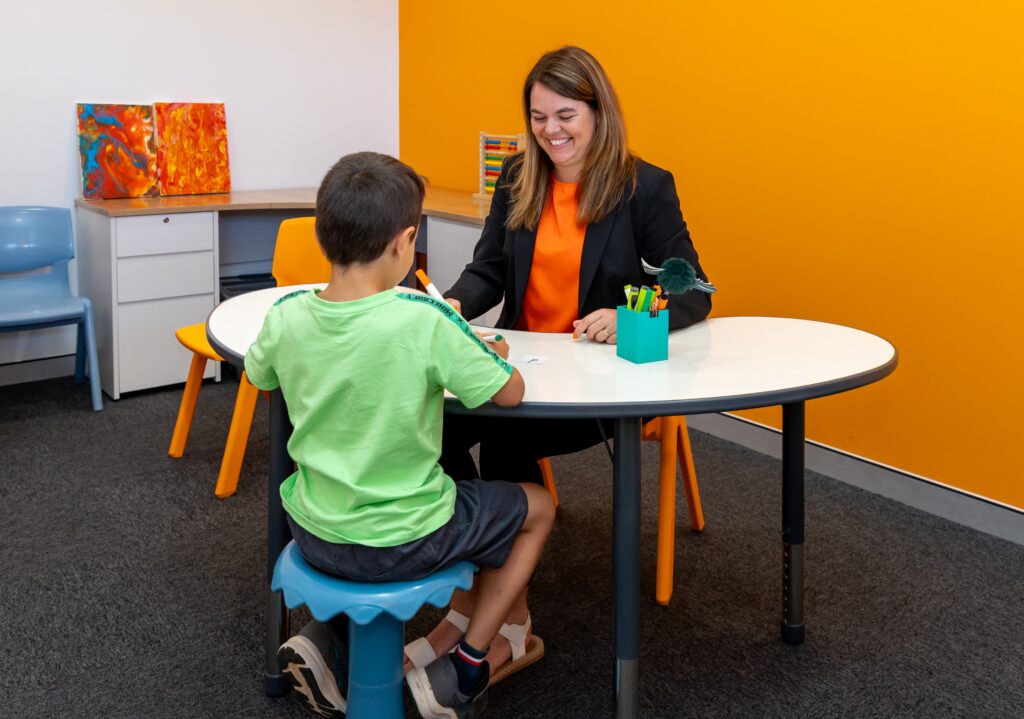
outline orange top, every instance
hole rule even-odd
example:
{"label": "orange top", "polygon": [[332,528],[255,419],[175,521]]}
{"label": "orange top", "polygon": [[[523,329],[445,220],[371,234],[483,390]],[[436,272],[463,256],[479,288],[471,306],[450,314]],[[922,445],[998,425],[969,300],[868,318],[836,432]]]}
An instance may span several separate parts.
{"label": "orange top", "polygon": [[577,183],[564,183],[553,179],[538,225],[532,263],[521,314],[515,325],[515,329],[539,332],[569,332],[573,330],[572,322],[578,318],[579,273],[586,226],[577,223]]}

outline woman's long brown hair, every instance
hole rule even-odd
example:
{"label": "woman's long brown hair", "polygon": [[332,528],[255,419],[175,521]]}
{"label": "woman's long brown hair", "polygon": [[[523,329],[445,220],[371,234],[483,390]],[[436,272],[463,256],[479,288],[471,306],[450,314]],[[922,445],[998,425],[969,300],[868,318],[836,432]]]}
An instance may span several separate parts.
{"label": "woman's long brown hair", "polygon": [[530,96],[534,85],[539,83],[561,96],[587,103],[595,113],[596,125],[577,190],[579,223],[589,224],[600,220],[613,211],[626,195],[635,192],[637,159],[628,148],[625,128],[616,94],[602,67],[594,57],[581,48],[568,46],[544,55],[535,65],[525,81],[523,92],[523,110],[527,128],[525,150],[518,162],[521,166],[510,187],[511,207],[505,225],[510,229],[536,229],[547,195],[553,166],[548,156],[538,144],[531,127]]}

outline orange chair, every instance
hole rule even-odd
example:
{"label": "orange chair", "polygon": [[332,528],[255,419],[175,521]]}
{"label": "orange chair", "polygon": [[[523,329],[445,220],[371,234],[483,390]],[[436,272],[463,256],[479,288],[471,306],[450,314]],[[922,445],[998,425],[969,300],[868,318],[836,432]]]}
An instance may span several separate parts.
{"label": "orange chair", "polygon": [[[704,521],[685,417],[681,416],[668,416],[654,419],[645,425],[641,437],[646,440],[658,440],[660,444],[658,541],[657,550],[656,599],[659,604],[667,605],[671,599],[673,586],[675,531],[676,483],[675,465],[678,460],[682,475],[691,528],[698,532],[704,529]],[[538,461],[545,486],[551,494],[556,508],[559,504],[550,462],[546,457]]]}
{"label": "orange chair", "polygon": [[[272,267],[272,273],[278,286],[329,281],[331,266],[322,253],[316,240],[313,216],[282,221],[277,237]],[[208,360],[223,361],[207,340],[205,322],[178,329],[177,338],[193,355],[169,449],[170,457],[181,457],[185,449],[206,365]],[[236,490],[251,427],[258,391],[248,380],[243,370],[241,377],[226,444],[214,493],[219,498],[230,497]]]}
{"label": "orange chair", "polygon": [[324,255],[315,236],[315,217],[302,217],[283,221],[280,226],[276,242],[272,267],[272,274],[278,286],[295,285],[329,281],[331,276],[331,264]]}

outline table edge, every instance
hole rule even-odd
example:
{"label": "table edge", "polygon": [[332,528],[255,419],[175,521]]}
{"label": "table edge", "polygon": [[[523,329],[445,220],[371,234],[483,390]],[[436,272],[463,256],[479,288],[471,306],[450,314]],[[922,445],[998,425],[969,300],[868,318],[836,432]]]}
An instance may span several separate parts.
{"label": "table edge", "polygon": [[517,416],[525,418],[586,418],[647,417],[704,414],[789,404],[838,394],[877,382],[891,374],[898,364],[898,353],[894,350],[893,357],[883,365],[849,376],[814,384],[766,392],[689,400],[671,400],[663,401],[577,405],[566,403],[525,403],[513,408],[503,408],[489,402],[474,409],[468,409],[455,397],[445,397],[445,411],[455,414],[472,414],[482,416]]}
{"label": "table edge", "polygon": [[[891,374],[898,366],[899,352],[890,342],[894,354],[888,361],[876,367],[851,375],[827,381],[772,391],[692,400],[672,400],[647,402],[576,404],[567,403],[529,402],[511,408],[501,407],[489,401],[473,409],[466,408],[456,397],[445,397],[445,411],[455,414],[533,418],[583,418],[646,417],[703,414],[796,403],[842,393],[877,382]],[[218,343],[210,333],[208,320],[206,328],[207,339],[218,354],[231,364],[244,369],[244,357]]]}

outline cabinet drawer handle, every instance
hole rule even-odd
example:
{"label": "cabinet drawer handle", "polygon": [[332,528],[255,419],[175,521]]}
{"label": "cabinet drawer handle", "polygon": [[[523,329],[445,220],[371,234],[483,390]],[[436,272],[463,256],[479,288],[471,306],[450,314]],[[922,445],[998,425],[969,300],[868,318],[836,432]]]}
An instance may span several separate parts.
{"label": "cabinet drawer handle", "polygon": [[169,223],[170,219],[169,217],[164,217],[163,219],[163,223]]}

